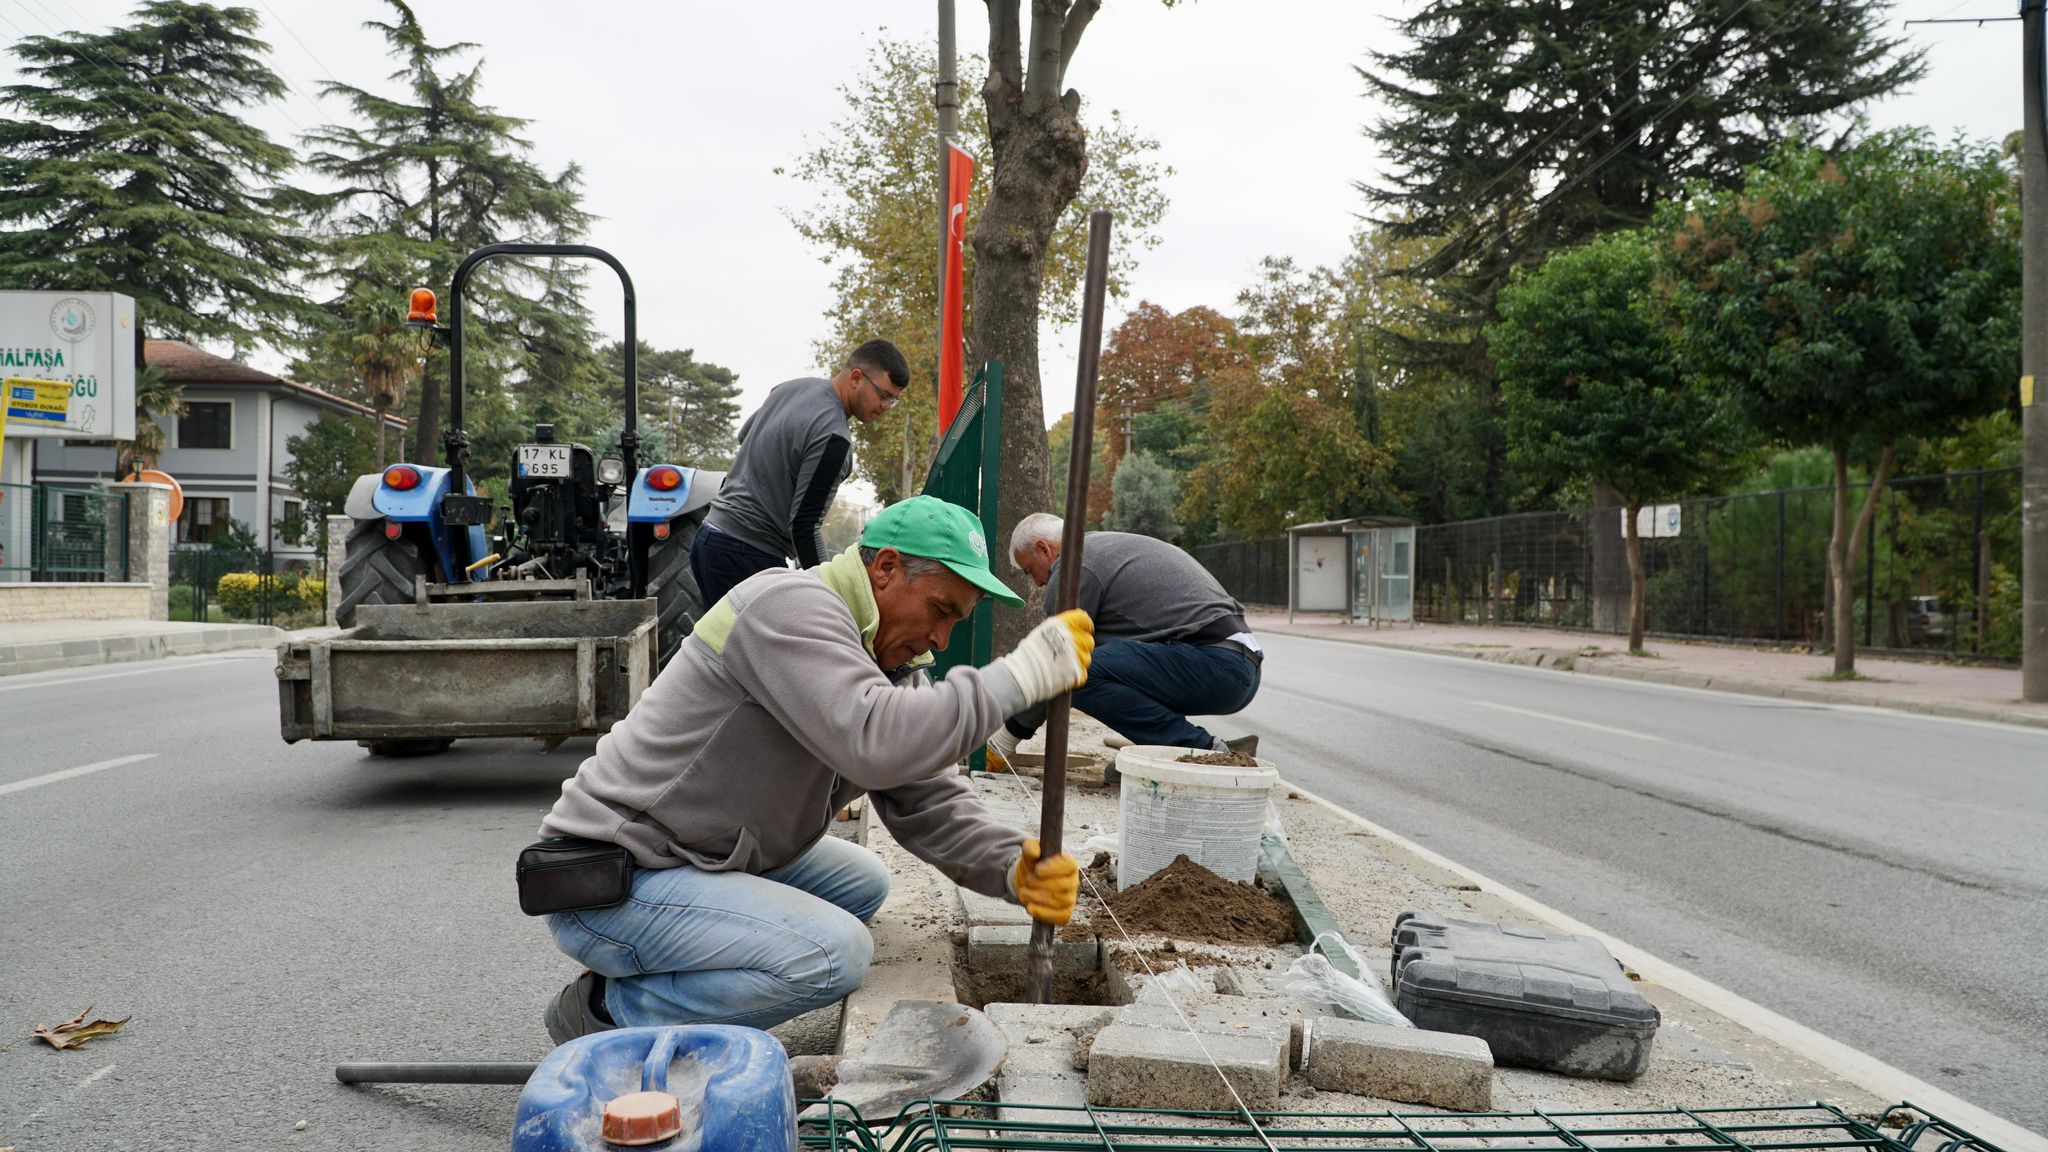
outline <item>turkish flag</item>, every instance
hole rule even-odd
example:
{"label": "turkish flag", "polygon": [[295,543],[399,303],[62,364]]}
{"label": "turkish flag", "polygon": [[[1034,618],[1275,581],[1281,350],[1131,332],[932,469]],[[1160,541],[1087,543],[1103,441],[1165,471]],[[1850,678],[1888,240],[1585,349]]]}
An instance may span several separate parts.
{"label": "turkish flag", "polygon": [[938,382],[939,430],[943,436],[958,412],[964,400],[964,331],[963,246],[967,228],[967,209],[975,166],[972,157],[949,142],[947,148],[948,185],[947,228],[943,251],[944,264],[940,326],[939,378]]}

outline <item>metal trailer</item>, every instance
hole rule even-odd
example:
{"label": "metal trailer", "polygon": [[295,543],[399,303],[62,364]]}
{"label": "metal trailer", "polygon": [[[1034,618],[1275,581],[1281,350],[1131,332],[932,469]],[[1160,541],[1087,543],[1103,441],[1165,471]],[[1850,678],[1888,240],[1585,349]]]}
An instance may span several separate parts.
{"label": "metal trailer", "polygon": [[[400,463],[359,479],[348,500],[347,557],[337,566],[339,635],[288,641],[278,648],[280,727],[284,740],[358,740],[377,755],[429,755],[464,737],[537,737],[552,744],[569,737],[602,734],[627,713],[700,616],[704,608],[688,563],[689,548],[724,474],[670,464],[638,465],[635,297],[630,279],[618,261],[600,250],[578,245],[500,244],[476,251],[463,262],[452,279],[449,327],[438,326],[432,293],[416,290],[409,322],[447,343],[451,368],[449,426],[443,438],[446,468]],[[589,447],[555,442],[552,425],[538,426],[532,444],[519,445],[504,515],[469,482],[462,380],[463,285],[476,266],[489,258],[525,256],[596,258],[619,273],[625,300],[625,409],[619,459],[598,460]]]}

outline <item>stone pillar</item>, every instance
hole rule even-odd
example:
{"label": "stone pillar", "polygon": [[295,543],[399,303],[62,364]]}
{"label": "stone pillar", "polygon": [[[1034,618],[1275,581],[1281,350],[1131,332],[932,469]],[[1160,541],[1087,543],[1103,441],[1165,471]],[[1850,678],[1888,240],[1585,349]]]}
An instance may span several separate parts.
{"label": "stone pillar", "polygon": [[330,625],[336,624],[336,614],[340,599],[339,576],[346,553],[346,539],[353,526],[352,518],[345,515],[331,515],[326,517],[326,561],[325,578],[326,600],[326,622]]}
{"label": "stone pillar", "polygon": [[149,584],[149,619],[167,620],[169,611],[170,547],[174,529],[169,513],[171,489],[168,485],[150,482],[125,482],[108,485],[108,491],[128,495],[128,560],[127,581]]}

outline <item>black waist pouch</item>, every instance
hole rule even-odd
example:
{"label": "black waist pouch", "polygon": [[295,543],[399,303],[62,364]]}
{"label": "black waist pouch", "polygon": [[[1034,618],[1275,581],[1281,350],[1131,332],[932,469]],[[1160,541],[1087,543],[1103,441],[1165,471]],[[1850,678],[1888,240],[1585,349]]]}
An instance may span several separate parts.
{"label": "black waist pouch", "polygon": [[536,916],[560,912],[610,907],[624,901],[629,894],[635,865],[626,849],[617,844],[574,837],[551,837],[535,842],[521,851],[517,863],[517,884],[520,908],[525,914]]}

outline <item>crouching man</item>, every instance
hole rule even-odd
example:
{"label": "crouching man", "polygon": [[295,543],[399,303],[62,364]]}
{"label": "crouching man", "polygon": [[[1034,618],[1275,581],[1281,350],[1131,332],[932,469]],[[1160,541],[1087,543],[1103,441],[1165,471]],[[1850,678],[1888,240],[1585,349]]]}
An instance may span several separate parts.
{"label": "crouching man", "polygon": [[1084,682],[1093,644],[1091,621],[1079,611],[1047,619],[1010,653],[981,669],[957,668],[935,683],[922,670],[983,593],[1020,604],[989,570],[987,541],[971,513],[934,497],[918,497],[890,506],[865,526],[860,545],[811,570],[773,569],[746,579],[710,610],[628,716],[603,737],[543,821],[541,832],[620,844],[636,866],[626,899],[609,907],[551,914],[546,922],[558,947],[588,968],[547,1005],[545,1023],[556,1042],[616,1026],[725,1023],[765,1028],[841,999],[861,983],[873,950],[866,923],[882,905],[890,879],[874,853],[827,833],[834,813],[864,793],[896,841],[964,887],[1023,904],[1037,920],[1065,924],[1074,906],[1079,872],[1071,856],[1041,857],[1038,842],[996,822],[955,766],[1012,716]]}

